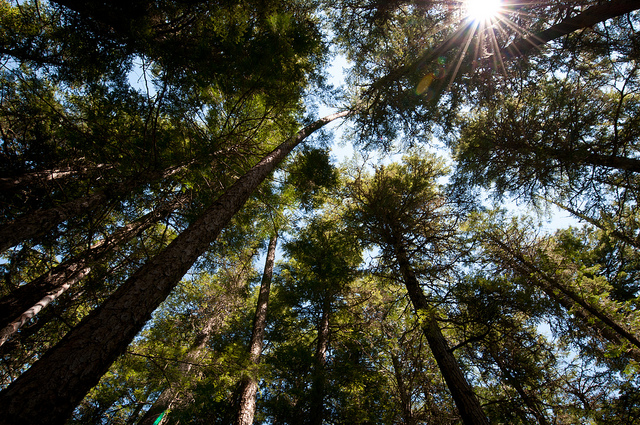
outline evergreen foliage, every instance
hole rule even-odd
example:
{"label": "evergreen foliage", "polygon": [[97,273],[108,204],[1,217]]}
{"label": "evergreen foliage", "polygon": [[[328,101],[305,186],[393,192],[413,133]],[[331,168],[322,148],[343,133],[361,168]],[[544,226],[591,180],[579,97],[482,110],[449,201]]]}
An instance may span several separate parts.
{"label": "evergreen foliage", "polygon": [[[635,0],[503,1],[497,15],[480,21],[466,16],[464,1],[296,0],[201,1],[197,0],[0,0],[0,424],[183,424],[249,422],[269,424],[631,424],[640,422],[640,125],[639,2]],[[338,55],[347,59],[346,83],[338,89],[330,85],[326,69]],[[356,149],[352,158],[336,160],[335,130]],[[573,227],[545,229],[544,221],[555,211],[573,218]],[[277,260],[262,271],[267,244]],[[347,124],[326,130],[336,120]]]}

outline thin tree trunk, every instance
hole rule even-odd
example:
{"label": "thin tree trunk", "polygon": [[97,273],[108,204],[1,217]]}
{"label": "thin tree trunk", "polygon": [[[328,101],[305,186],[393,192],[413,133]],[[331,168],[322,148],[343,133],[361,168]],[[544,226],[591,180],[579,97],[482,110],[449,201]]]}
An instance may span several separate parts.
{"label": "thin tree trunk", "polygon": [[391,358],[399,394],[403,418],[406,425],[415,425],[416,421],[413,416],[411,399],[411,395],[405,384],[402,374],[402,365],[397,355],[395,353],[391,354]]}
{"label": "thin tree trunk", "polygon": [[[249,359],[251,366],[259,364],[260,358],[262,351],[266,325],[267,311],[275,258],[278,235],[277,233],[272,236],[270,240],[255,314],[252,333],[249,350]],[[253,422],[256,404],[256,395],[258,387],[258,381],[250,370],[248,376],[243,377],[240,388],[240,403],[236,420],[236,425],[251,425]]]}
{"label": "thin tree trunk", "polygon": [[421,322],[422,331],[426,338],[429,346],[454,400],[464,424],[469,425],[481,424],[488,425],[489,423],[475,394],[466,379],[447,343],[436,320],[435,314],[421,288],[408,258],[405,247],[397,240],[393,247],[400,271],[416,314]]}
{"label": "thin tree trunk", "polygon": [[325,370],[327,353],[329,345],[330,331],[329,325],[330,323],[330,301],[327,297],[323,302],[321,319],[318,326],[318,337],[315,356],[314,374],[311,391],[310,425],[322,425],[324,418],[324,401],[326,390],[326,374]]}
{"label": "thin tree trunk", "polygon": [[[206,347],[211,337],[221,329],[226,319],[240,306],[237,301],[238,297],[236,292],[246,285],[248,270],[248,266],[252,261],[255,254],[251,253],[239,261],[244,264],[239,268],[238,275],[232,279],[234,285],[230,288],[231,296],[228,302],[215,304],[212,310],[199,312],[197,316],[203,316],[207,318],[204,325],[189,348],[183,360],[179,365],[179,371],[182,376],[193,374],[192,367],[200,362],[206,353]],[[168,410],[175,408],[180,403],[180,388],[169,385],[154,402],[151,407],[138,422],[139,425],[163,425],[168,419],[168,414],[165,413],[160,422],[156,422],[161,415]]]}
{"label": "thin tree trunk", "polygon": [[[489,347],[490,354],[498,366],[501,371],[503,376],[509,385],[511,385],[516,391],[531,413],[535,417],[538,424],[543,425],[550,425],[546,417],[540,408],[540,404],[538,400],[530,396],[527,391],[523,388],[518,379],[513,376],[500,357],[494,350],[493,347]],[[526,422],[526,417],[524,419]]]}
{"label": "thin tree trunk", "polygon": [[[210,314],[203,328],[198,334],[195,340],[187,352],[184,359],[179,366],[179,371],[181,375],[185,376],[191,372],[192,366],[200,361],[205,350],[206,345],[215,331],[219,326],[223,315],[217,313],[221,312],[216,311]],[[165,411],[172,408],[178,395],[178,390],[170,386],[164,390],[148,411],[147,411],[137,424],[142,425],[154,425],[159,416]]]}
{"label": "thin tree trunk", "polygon": [[610,227],[600,221],[586,215],[571,207],[550,199],[542,197],[547,202],[549,202],[583,220],[592,225],[600,229],[606,233],[623,242],[628,244],[637,249],[640,249],[640,241],[637,237],[623,233],[622,231]]}
{"label": "thin tree trunk", "polygon": [[[614,0],[599,5],[593,6],[577,16],[569,18],[538,33],[517,40],[499,51],[503,61],[528,54],[533,50],[541,48],[544,44],[581,29],[590,27],[606,20],[629,13],[640,8],[640,0]],[[455,32],[439,45],[432,50],[426,52],[411,63],[392,71],[372,84],[369,92],[373,93],[409,75],[424,73],[424,69],[439,57],[444,55],[452,49],[464,46],[470,40],[469,33],[474,30],[475,23],[471,20],[467,20]],[[518,7],[518,2],[513,6]]]}
{"label": "thin tree trunk", "polygon": [[0,346],[41,310],[67,290],[88,275],[95,264],[100,262],[109,254],[122,244],[168,215],[186,199],[189,195],[183,194],[173,201],[165,203],[136,221],[121,228],[77,256],[62,263],[43,275],[28,283],[19,287],[11,293],[0,299]]}
{"label": "thin tree trunk", "polygon": [[109,190],[101,190],[81,198],[75,199],[55,207],[26,214],[0,227],[0,253],[28,239],[40,237],[61,223],[73,217],[88,213],[112,198],[131,192],[132,188],[140,186],[148,182],[166,178],[180,171],[185,167],[178,166],[163,171],[143,175],[131,180],[116,185]]}
{"label": "thin tree trunk", "polygon": [[[575,293],[564,285],[560,283],[557,279],[541,270],[532,262],[527,260],[522,254],[513,250],[506,244],[495,237],[489,236],[494,243],[506,254],[510,256],[509,262],[522,274],[527,276],[532,273],[541,279],[531,282],[542,289],[554,299],[558,299],[563,298],[565,305],[579,306],[583,313],[577,313],[588,315],[590,319],[597,319],[596,321],[590,320],[586,321],[602,331],[606,327],[597,325],[594,324],[600,322],[621,337],[626,339],[635,346],[640,349],[640,339],[630,330],[617,320],[588,302],[582,297]],[[610,331],[605,333],[611,335]],[[572,312],[577,310],[574,308]]]}
{"label": "thin tree trunk", "polygon": [[338,118],[347,116],[352,112],[344,111],[323,118],[307,126],[275,149],[244,175],[210,206],[205,212],[162,251],[131,276],[103,304],[88,315],[57,344],[7,388],[0,393],[0,409],[3,413],[0,424],[62,424],[70,415],[75,407],[126,348],[150,318],[153,312],[169,294],[200,255],[206,251],[235,214],[245,203],[253,192],[269,175],[294,147],[315,131]]}
{"label": "thin tree trunk", "polygon": [[91,173],[100,170],[108,170],[114,168],[112,165],[104,164],[100,164],[93,166],[69,166],[40,171],[29,172],[9,177],[0,177],[0,190],[5,195],[9,192],[14,192],[19,190],[24,187],[31,186],[43,186],[45,183],[54,181],[59,184],[75,176],[86,176]]}

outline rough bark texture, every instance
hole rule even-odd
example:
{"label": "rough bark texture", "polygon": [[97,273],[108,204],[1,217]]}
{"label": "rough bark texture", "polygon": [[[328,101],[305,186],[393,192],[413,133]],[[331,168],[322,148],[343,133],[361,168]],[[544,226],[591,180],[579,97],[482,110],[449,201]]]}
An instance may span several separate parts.
{"label": "rough bark texture", "polygon": [[72,217],[83,215],[93,210],[110,199],[119,197],[131,192],[132,188],[140,186],[146,183],[168,177],[180,171],[183,167],[174,167],[161,172],[155,172],[143,175],[131,180],[116,185],[108,190],[101,190],[81,198],[78,198],[49,209],[40,210],[27,214],[1,226],[0,231],[0,253],[26,240],[42,236],[61,223]]}
{"label": "rough bark texture", "polygon": [[455,358],[449,348],[446,340],[440,329],[434,314],[421,288],[409,261],[406,251],[401,242],[397,241],[394,245],[394,252],[406,287],[415,311],[421,321],[422,329],[430,348],[454,400],[464,424],[469,425],[479,424],[488,425],[489,423],[475,394],[466,379]]}
{"label": "rough bark texture", "polygon": [[36,315],[39,311],[89,274],[94,264],[98,263],[121,245],[169,214],[186,199],[188,195],[181,195],[172,202],[165,203],[136,221],[121,228],[77,256],[58,265],[48,272],[28,283],[21,286],[0,300],[0,346],[27,321]]}
{"label": "rough bark texture", "polygon": [[269,175],[288,153],[311,133],[336,119],[349,115],[349,110],[325,117],[304,128],[269,154],[235,183],[166,248],[137,271],[111,296],[98,308],[93,311],[29,369],[0,394],[0,409],[3,413],[0,424],[63,424],[73,410],[133,339],[151,317],[152,313],[169,294],[200,255],[205,252],[234,215],[245,203],[251,194]]}
{"label": "rough bark texture", "polygon": [[311,408],[309,422],[312,425],[322,425],[324,417],[324,401],[326,389],[326,380],[325,371],[327,350],[329,346],[330,330],[329,326],[330,322],[330,303],[327,298],[322,307],[322,314],[321,319],[318,325],[318,336],[314,364],[314,376],[311,391]]}
{"label": "rough bark texture", "polygon": [[[258,365],[262,351],[265,332],[269,297],[274,265],[278,235],[274,234],[270,240],[256,309],[254,320],[251,340],[249,350],[249,360],[252,365]],[[253,422],[256,404],[256,397],[258,386],[258,380],[251,374],[243,378],[240,388],[240,401],[236,423],[238,425],[251,425]]]}

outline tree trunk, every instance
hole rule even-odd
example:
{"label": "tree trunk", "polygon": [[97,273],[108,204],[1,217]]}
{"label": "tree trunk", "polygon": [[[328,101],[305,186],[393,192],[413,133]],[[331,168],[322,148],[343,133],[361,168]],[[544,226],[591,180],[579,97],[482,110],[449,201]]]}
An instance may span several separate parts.
{"label": "tree trunk", "polygon": [[167,202],[138,220],[119,229],[108,237],[95,244],[77,256],[58,265],[48,272],[28,283],[19,287],[11,293],[0,299],[0,346],[24,324],[73,285],[88,275],[94,264],[100,262],[110,253],[122,244],[168,215],[189,196],[184,194],[179,196],[172,202]]}
{"label": "tree trunk", "polygon": [[326,389],[326,374],[325,369],[327,352],[329,345],[330,330],[329,326],[330,320],[330,310],[331,304],[328,298],[323,301],[321,320],[318,326],[318,338],[316,347],[314,373],[311,391],[310,425],[322,425],[324,417],[324,401]]}
{"label": "tree trunk", "polygon": [[[490,236],[491,240],[506,254],[510,257],[508,260],[517,271],[525,276],[530,276],[532,273],[540,278],[531,283],[542,289],[553,299],[559,300],[562,299],[561,305],[566,307],[571,306],[571,312],[577,312],[578,315],[582,315],[589,316],[587,322],[601,331],[604,336],[611,335],[612,330],[618,336],[617,340],[620,341],[619,337],[625,338],[637,348],[640,349],[640,339],[629,329],[605,312],[592,305],[583,298],[559,282],[556,278],[541,270],[532,262],[527,260],[521,253],[517,252],[496,237]],[[610,331],[605,331],[608,327]],[[601,325],[597,325],[600,321]]]}
{"label": "tree trunk", "polygon": [[[223,318],[219,311],[214,311],[209,317],[204,326],[187,352],[184,359],[179,366],[179,370],[182,375],[186,375],[190,373],[193,365],[198,363],[204,353],[206,345],[215,331],[220,325]],[[178,395],[178,389],[170,386],[163,391],[150,408],[143,416],[138,423],[140,425],[154,425],[159,416],[165,411],[172,408]]]}
{"label": "tree trunk", "polygon": [[399,397],[401,402],[402,416],[406,425],[415,425],[416,421],[413,416],[411,395],[409,390],[406,386],[402,372],[402,365],[398,357],[395,353],[391,353],[391,358],[397,385]]}
{"label": "tree trunk", "polygon": [[[239,298],[236,292],[243,291],[247,281],[247,267],[243,264],[237,277],[233,279],[234,285],[225,293],[224,300],[230,293],[230,299],[224,303],[217,303],[211,311],[199,311],[197,316],[203,316],[207,318],[204,325],[189,348],[178,368],[181,375],[193,374],[192,367],[202,359],[206,353],[206,347],[211,337],[221,329],[226,319],[240,306],[237,302]],[[164,390],[149,409],[138,422],[139,425],[161,425],[169,419],[166,412],[160,421],[156,422],[163,413],[176,407],[180,402],[180,392],[181,388],[173,386],[169,382],[169,387]],[[254,257],[253,252],[240,260],[241,263],[250,264]]]}
{"label": "tree trunk", "polygon": [[236,213],[245,203],[253,192],[269,175],[293,148],[313,132],[336,119],[350,115],[348,110],[325,117],[311,124],[280,145],[244,175],[210,206],[205,212],[162,251],[126,280],[103,304],[88,315],[57,344],[46,353],[29,369],[0,394],[0,409],[3,413],[0,424],[63,424],[75,407],[121,354],[150,318],[153,312],[168,295],[201,254],[205,252]]}
{"label": "tree trunk", "polygon": [[503,57],[508,58],[523,56],[551,41],[581,29],[588,28],[612,18],[629,13],[640,8],[640,1],[636,0],[611,0],[591,7],[574,17],[568,18],[557,24],[552,26],[545,30],[515,41],[501,51]]}
{"label": "tree trunk", "polygon": [[[500,357],[495,351],[494,347],[490,347],[489,349],[491,357],[494,359],[507,383],[514,388],[528,409],[535,418],[539,425],[550,425],[542,410],[540,408],[540,404],[538,400],[528,394],[522,386],[517,378],[512,375],[508,368]],[[527,421],[526,416],[523,420]]]}
{"label": "tree trunk", "polygon": [[0,227],[0,253],[28,239],[41,237],[56,226],[70,218],[88,213],[112,198],[119,197],[131,192],[132,188],[140,186],[148,182],[166,178],[180,171],[185,167],[178,166],[159,172],[148,173],[131,180],[115,185],[111,189],[98,191],[90,195],[75,199],[50,209],[34,211],[5,224]]}
{"label": "tree trunk", "polygon": [[[259,364],[260,358],[262,351],[266,326],[266,322],[270,288],[273,272],[278,235],[277,233],[272,236],[270,240],[255,314],[252,333],[249,350],[249,358],[251,366]],[[240,388],[240,403],[236,420],[236,425],[251,425],[253,422],[256,404],[256,395],[258,387],[258,381],[250,370],[248,376],[243,377]]]}
{"label": "tree trunk", "polygon": [[627,234],[606,224],[599,220],[593,218],[569,206],[565,205],[560,202],[543,197],[546,202],[552,203],[558,207],[572,214],[578,218],[600,229],[608,235],[610,235],[624,243],[626,243],[635,248],[640,250],[640,239],[636,236]]}
{"label": "tree trunk", "polygon": [[393,247],[400,271],[416,314],[420,320],[423,333],[454,400],[464,424],[468,425],[479,424],[488,425],[489,423],[474,392],[465,377],[450,349],[447,342],[440,329],[433,310],[430,306],[421,288],[409,261],[405,248],[397,239]]}
{"label": "tree trunk", "polygon": [[74,176],[80,176],[84,177],[98,170],[108,170],[114,168],[112,165],[104,164],[99,164],[92,166],[66,166],[58,168],[40,171],[29,172],[9,177],[4,177],[0,178],[0,191],[2,191],[4,196],[8,193],[15,192],[25,187],[34,186],[43,186],[48,182],[55,181],[58,185]]}

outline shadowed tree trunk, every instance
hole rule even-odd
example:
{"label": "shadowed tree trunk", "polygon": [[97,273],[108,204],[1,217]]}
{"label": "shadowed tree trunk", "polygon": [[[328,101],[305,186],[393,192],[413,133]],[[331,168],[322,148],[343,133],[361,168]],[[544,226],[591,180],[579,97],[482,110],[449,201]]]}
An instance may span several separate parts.
{"label": "shadowed tree trunk", "polygon": [[167,178],[183,170],[185,166],[177,166],[158,172],[146,173],[131,180],[118,184],[107,190],[101,190],[81,198],[78,198],[46,210],[38,210],[20,217],[0,227],[0,253],[28,239],[40,237],[45,234],[56,226],[70,218],[88,213],[111,199],[119,197],[131,192],[132,188],[139,187],[147,183]]}
{"label": "shadowed tree trunk", "polygon": [[404,247],[398,238],[393,247],[397,262],[415,312],[421,323],[421,327],[430,348],[458,409],[464,424],[470,425],[475,424],[489,424],[489,423],[475,394],[465,377],[448,345],[446,340],[438,324],[435,314],[421,288]]}
{"label": "shadowed tree trunk", "polygon": [[160,253],[143,266],[121,285],[119,289],[100,306],[88,315],[58,343],[7,388],[0,393],[0,409],[3,413],[0,424],[63,424],[73,410],[128,345],[151,317],[152,313],[169,294],[200,255],[204,253],[235,214],[246,202],[252,193],[269,175],[291,150],[312,133],[335,120],[349,115],[350,111],[342,111],[323,118],[307,126],[275,149],[244,175],[210,206],[207,210]]}
{"label": "shadowed tree trunk", "polygon": [[15,192],[29,186],[42,186],[49,182],[55,182],[59,184],[75,176],[85,177],[97,171],[113,169],[113,165],[101,164],[91,166],[67,166],[53,169],[23,173],[23,174],[0,178],[0,190],[5,194]]}
{"label": "shadowed tree trunk", "polygon": [[184,201],[188,198],[188,194],[182,194],[172,202],[166,202],[155,210],[147,214],[136,221],[121,228],[77,256],[62,263],[43,275],[28,283],[19,287],[11,293],[0,299],[0,346],[25,323],[72,286],[88,275],[95,264],[101,262],[107,255],[115,250],[124,243],[168,215]]}
{"label": "shadowed tree trunk", "polygon": [[322,425],[324,418],[324,401],[326,390],[326,375],[325,371],[327,351],[329,346],[330,330],[329,326],[330,322],[330,309],[331,305],[329,296],[324,298],[321,317],[318,327],[318,337],[314,362],[313,379],[311,391],[311,400],[310,423],[313,425]]}
{"label": "shadowed tree trunk", "polygon": [[[250,366],[258,365],[262,351],[266,326],[266,322],[270,288],[273,272],[276,250],[278,236],[276,232],[270,239],[257,305],[254,320],[251,340],[249,350],[249,356]],[[248,376],[243,377],[240,387],[240,403],[236,420],[236,425],[252,425],[256,406],[256,395],[258,387],[258,381],[250,369]]]}
{"label": "shadowed tree trunk", "polygon": [[615,318],[588,302],[553,276],[539,269],[533,262],[528,260],[521,254],[494,236],[488,236],[491,240],[506,256],[506,260],[513,269],[524,276],[536,276],[536,279],[526,279],[530,284],[543,290],[547,295],[573,314],[578,318],[583,319],[582,323],[591,327],[599,335],[620,347],[624,338],[636,347],[626,351],[626,354],[640,362],[640,339],[629,329]]}

